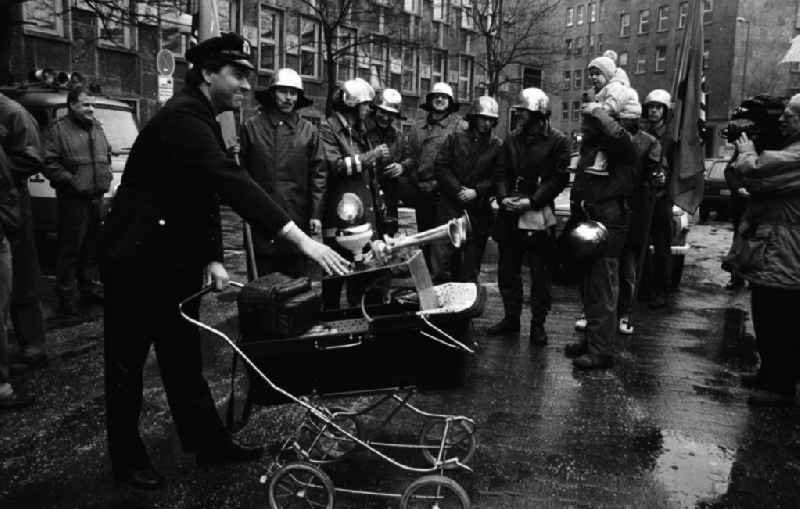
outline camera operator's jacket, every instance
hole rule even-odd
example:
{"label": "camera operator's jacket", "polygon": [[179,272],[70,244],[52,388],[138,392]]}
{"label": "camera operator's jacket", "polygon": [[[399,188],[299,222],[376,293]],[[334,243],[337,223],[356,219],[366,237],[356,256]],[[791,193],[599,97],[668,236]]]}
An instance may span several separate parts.
{"label": "camera operator's jacket", "polygon": [[[570,159],[570,142],[566,135],[548,125],[544,134],[532,135],[520,128],[511,133],[503,143],[495,174],[495,195],[498,205],[507,197],[515,194],[525,196],[530,199],[534,211],[549,205],[555,211],[554,200],[570,181],[567,169]],[[498,242],[510,240],[517,227],[519,213],[507,211],[500,207],[492,237]]]}
{"label": "camera operator's jacket", "polygon": [[[286,115],[271,111],[263,110],[245,122],[241,136],[242,164],[253,178],[299,227],[308,232],[310,219],[320,219],[327,170],[317,128],[294,112]],[[288,242],[277,240],[271,241],[259,232],[253,232],[254,247],[256,252],[262,254],[298,254],[298,249]]]}
{"label": "camera operator's jacket", "polygon": [[[439,151],[434,164],[434,169],[441,195],[437,208],[437,218],[439,223],[443,223],[452,218],[460,216],[465,209],[469,213],[472,226],[475,232],[482,235],[488,235],[492,221],[492,213],[489,199],[492,193],[494,171],[501,151],[501,141],[492,133],[482,139],[474,129],[452,133],[446,138]],[[464,204],[457,198],[461,187],[475,189],[478,196],[470,202]]]}
{"label": "camera operator's jacket", "polygon": [[766,150],[758,157],[755,152],[741,153],[731,166],[741,179],[741,183],[750,194],[750,200],[741,220],[738,232],[724,264],[738,273],[753,284],[789,290],[800,290],[800,141],[796,141],[779,151]]}

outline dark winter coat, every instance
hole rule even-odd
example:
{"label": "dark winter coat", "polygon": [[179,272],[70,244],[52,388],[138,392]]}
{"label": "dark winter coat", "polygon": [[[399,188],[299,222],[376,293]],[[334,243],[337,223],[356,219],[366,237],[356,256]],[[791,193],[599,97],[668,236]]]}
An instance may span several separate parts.
{"label": "dark winter coat", "polygon": [[[569,174],[567,170],[570,158],[570,145],[568,137],[556,129],[548,126],[545,132],[539,135],[531,135],[521,128],[514,131],[508,136],[503,144],[496,171],[496,190],[495,194],[498,204],[506,197],[514,195],[526,196],[531,200],[532,208],[538,210],[549,205],[555,212],[554,199],[569,183]],[[493,236],[497,242],[503,242],[512,238],[513,233],[517,228],[519,213],[507,211],[501,208],[498,214]]]}
{"label": "dark winter coat", "polygon": [[109,188],[112,180],[111,165],[111,147],[99,122],[95,120],[90,124],[82,125],[69,114],[54,122],[44,137],[44,158],[45,166],[43,172],[57,192],[65,195],[94,197],[103,195]]}
{"label": "dark winter coat", "polygon": [[731,269],[737,272],[753,284],[789,290],[800,290],[800,140],[778,151],[765,150],[759,157],[753,152],[740,154],[732,167],[750,194],[750,200],[742,217],[739,229],[725,263]]}
{"label": "dark winter coat", "polygon": [[[486,235],[490,232],[493,216],[489,200],[493,193],[493,179],[501,149],[501,140],[492,134],[481,138],[475,130],[469,130],[452,133],[447,137],[441,147],[435,160],[434,169],[440,191],[440,197],[437,207],[437,214],[441,222],[460,216],[464,210],[468,212],[474,231],[478,234]],[[476,199],[462,204],[457,195],[462,187],[475,189],[478,195]]]}
{"label": "dark winter coat", "polygon": [[435,160],[441,146],[449,134],[467,129],[467,123],[455,113],[451,113],[437,122],[430,113],[426,119],[418,121],[411,129],[406,140],[405,154],[408,158],[408,179],[413,188],[432,192],[436,187],[436,177],[434,167]]}
{"label": "dark winter coat", "polygon": [[139,134],[130,153],[120,186],[114,198],[111,211],[106,220],[104,241],[106,262],[146,263],[158,266],[180,266],[188,269],[201,268],[213,261],[223,262],[220,210],[220,199],[228,204],[266,238],[274,237],[291,219],[226,151],[216,111],[200,90],[188,87],[168,101]]}
{"label": "dark winter coat", "polygon": [[37,123],[24,107],[15,101],[0,93],[0,140],[11,164],[11,172],[18,188],[26,192],[27,180],[31,175],[41,172],[43,168],[42,147]]}
{"label": "dark winter coat", "polygon": [[[270,111],[262,111],[246,121],[241,132],[241,163],[254,179],[300,228],[308,231],[310,219],[321,219],[322,203],[325,187],[327,169],[317,128],[294,112],[288,115]],[[296,248],[291,244],[266,238],[258,232],[253,233],[255,251],[260,254],[284,254],[297,253]]]}

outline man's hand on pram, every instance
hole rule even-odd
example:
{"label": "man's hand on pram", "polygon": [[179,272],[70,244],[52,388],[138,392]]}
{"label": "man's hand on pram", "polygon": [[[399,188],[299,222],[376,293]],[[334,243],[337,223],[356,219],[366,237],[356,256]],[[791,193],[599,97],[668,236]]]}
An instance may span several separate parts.
{"label": "man's hand on pram", "polygon": [[218,292],[223,290],[228,286],[230,279],[227,271],[221,262],[213,261],[206,266],[204,274],[204,286],[213,286],[213,290]]}

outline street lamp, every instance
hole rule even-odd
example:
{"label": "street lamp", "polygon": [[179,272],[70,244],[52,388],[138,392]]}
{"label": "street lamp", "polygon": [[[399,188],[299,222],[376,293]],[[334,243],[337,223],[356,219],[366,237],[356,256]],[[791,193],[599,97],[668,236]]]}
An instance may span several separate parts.
{"label": "street lamp", "polygon": [[744,100],[746,81],[749,49],[750,33],[750,21],[742,17],[737,17],[736,21],[740,23],[746,23],[746,34],[744,51],[742,79],[740,95],[740,102]]}

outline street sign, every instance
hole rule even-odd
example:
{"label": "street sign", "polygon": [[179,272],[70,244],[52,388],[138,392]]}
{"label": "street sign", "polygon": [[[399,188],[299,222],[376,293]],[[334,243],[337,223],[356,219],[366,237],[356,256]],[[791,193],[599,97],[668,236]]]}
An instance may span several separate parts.
{"label": "street sign", "polygon": [[175,69],[175,60],[172,51],[166,49],[162,49],[157,53],[156,60],[158,73],[162,76],[172,76]]}
{"label": "street sign", "polygon": [[174,90],[173,76],[158,75],[158,103],[163,104],[169,100],[173,96]]}

